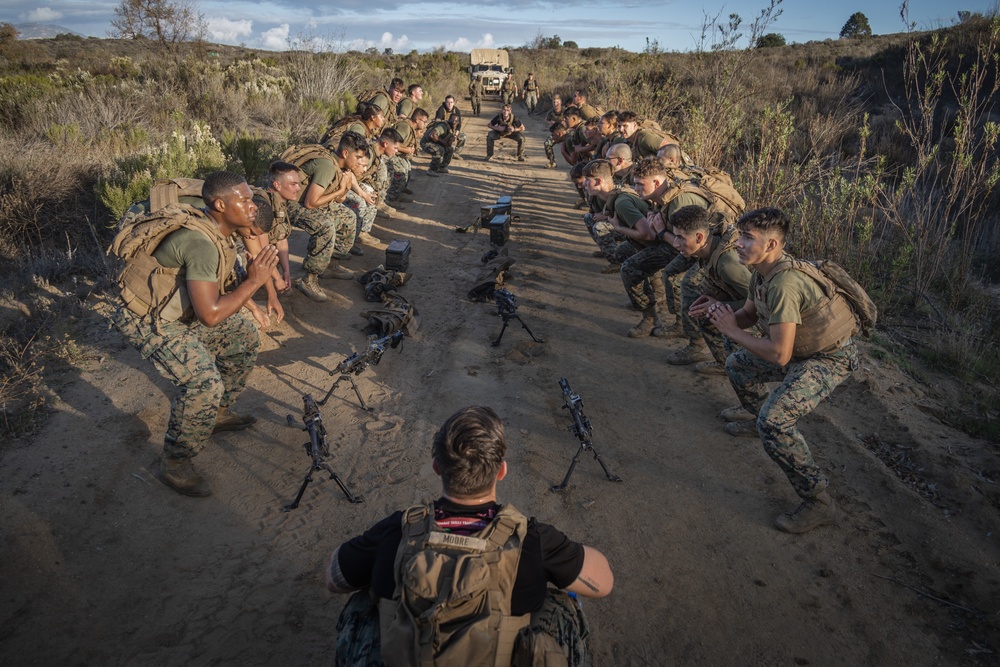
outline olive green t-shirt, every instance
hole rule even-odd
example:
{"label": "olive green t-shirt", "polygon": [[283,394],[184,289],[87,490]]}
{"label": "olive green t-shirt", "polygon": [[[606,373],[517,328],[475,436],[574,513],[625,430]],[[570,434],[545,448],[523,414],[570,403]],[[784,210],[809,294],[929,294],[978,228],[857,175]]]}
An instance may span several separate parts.
{"label": "olive green t-shirt", "polygon": [[[713,272],[706,271],[706,275],[711,284],[719,280],[722,284],[712,286],[730,295],[738,295],[738,299],[724,300],[735,310],[739,309],[744,303],[749,293],[751,274],[745,265],[741,264],[735,249],[731,248],[721,254]],[[713,244],[721,243],[720,238],[716,235],[713,239]],[[706,268],[707,260],[699,260],[702,267]]]}
{"label": "olive green t-shirt", "polygon": [[[331,190],[335,190],[339,187],[343,173],[339,166],[330,159],[322,158],[314,158],[304,163],[300,168],[304,172],[310,177],[309,184],[315,184],[324,189],[324,192]],[[303,187],[300,195],[299,202],[304,204],[308,187]]]}
{"label": "olive green t-shirt", "polygon": [[669,217],[682,208],[691,205],[698,206],[705,209],[709,208],[709,202],[699,195],[688,192],[683,192],[669,202],[666,207],[667,221],[669,221]]}
{"label": "olive green t-shirt", "polygon": [[180,229],[169,234],[159,245],[152,255],[165,268],[183,268],[185,272],[185,279],[189,281],[199,281],[216,282],[220,258],[219,253],[214,244],[204,233],[191,229]]}
{"label": "olive green t-shirt", "polygon": [[637,222],[645,216],[650,207],[648,203],[641,199],[637,195],[627,192],[622,192],[615,198],[614,205],[614,216],[621,225],[631,228],[634,228]]}
{"label": "olive green t-shirt", "polygon": [[593,106],[589,104],[584,104],[579,107],[581,116],[585,121],[601,116],[601,113]]}
{"label": "olive green t-shirt", "polygon": [[410,113],[415,109],[415,105],[412,99],[408,97],[404,97],[397,105],[397,115],[401,117],[409,117]]}
{"label": "olive green t-shirt", "polygon": [[636,131],[632,144],[633,154],[633,159],[638,160],[644,157],[655,157],[664,138],[652,130],[643,128]]}
{"label": "olive green t-shirt", "polygon": [[[816,306],[824,295],[822,289],[818,283],[801,271],[790,269],[778,273],[772,277],[768,285],[765,300],[771,312],[767,324],[788,323],[801,324],[801,314]],[[762,279],[755,271],[755,278]],[[789,259],[786,254],[782,259]]]}

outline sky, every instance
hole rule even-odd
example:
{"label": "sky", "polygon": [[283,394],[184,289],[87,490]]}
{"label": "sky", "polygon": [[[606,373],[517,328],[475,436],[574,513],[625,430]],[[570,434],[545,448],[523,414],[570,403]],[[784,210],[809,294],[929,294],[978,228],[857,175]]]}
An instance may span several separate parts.
{"label": "sky", "polygon": [[[272,50],[285,50],[305,39],[320,40],[335,50],[392,49],[396,54],[440,48],[463,52],[475,48],[523,47],[538,37],[558,35],[564,41],[574,41],[581,47],[620,47],[630,51],[642,51],[653,41],[664,51],[687,51],[696,47],[706,17],[741,15],[745,26],[766,7],[768,0],[693,1],[689,0],[624,0],[619,4],[589,0],[510,0],[495,2],[429,0],[340,0],[336,2],[291,2],[287,0],[190,0],[207,19],[209,41]],[[859,10],[866,15],[875,34],[903,32],[898,0],[852,1],[784,0],[779,7],[783,12],[766,31],[782,34],[789,43],[837,38],[848,16]],[[86,36],[109,37],[116,0],[0,0],[0,22],[54,24]],[[996,8],[998,0],[909,0],[909,21],[922,30],[953,25],[959,9],[982,13]]]}

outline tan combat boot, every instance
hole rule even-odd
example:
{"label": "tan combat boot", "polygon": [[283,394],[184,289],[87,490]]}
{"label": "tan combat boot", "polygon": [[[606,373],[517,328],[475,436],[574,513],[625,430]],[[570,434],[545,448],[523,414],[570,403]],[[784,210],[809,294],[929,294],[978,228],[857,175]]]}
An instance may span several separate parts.
{"label": "tan combat boot", "polygon": [[329,298],[325,291],[319,286],[317,274],[307,273],[303,278],[299,280],[296,286],[303,294],[312,300],[318,302],[327,302]]}
{"label": "tan combat boot", "polygon": [[793,511],[784,513],[775,518],[774,524],[781,531],[796,534],[806,532],[823,525],[834,523],[837,515],[835,502],[828,492],[824,490],[812,498],[807,499]]}
{"label": "tan combat boot", "polygon": [[628,337],[633,338],[641,338],[650,335],[657,323],[655,312],[653,307],[647,307],[643,312],[643,316],[639,323],[630,329],[627,333]]}
{"label": "tan combat boot", "polygon": [[722,364],[715,360],[698,362],[694,366],[695,372],[705,375],[726,376],[727,374]]}
{"label": "tan combat boot", "polygon": [[358,239],[363,243],[367,245],[374,246],[378,246],[382,243],[380,239],[371,234],[370,232],[360,231],[358,235]]}
{"label": "tan combat boot", "polygon": [[670,338],[674,337],[679,338],[684,336],[683,326],[679,319],[675,319],[672,323],[668,324],[661,322],[651,333],[652,336],[660,338]]}
{"label": "tan combat boot", "polygon": [[735,437],[758,438],[759,432],[756,423],[756,419],[744,421],[732,421],[725,424],[724,429],[727,433]]}
{"label": "tan combat boot", "polygon": [[738,404],[725,409],[720,412],[719,416],[727,422],[738,422],[755,421],[757,416],[743,408],[743,406]]}
{"label": "tan combat boot", "polygon": [[326,269],[322,275],[322,277],[326,279],[328,278],[344,280],[354,280],[356,273],[339,265],[331,265]]}
{"label": "tan combat boot", "polygon": [[161,460],[161,479],[167,486],[184,495],[195,497],[205,497],[211,495],[211,490],[208,482],[194,469],[191,459],[176,459],[162,455]]}
{"label": "tan combat boot", "polygon": [[233,412],[226,408],[220,408],[217,417],[215,425],[212,432],[213,434],[226,431],[239,431],[248,428],[258,420],[255,416]]}
{"label": "tan combat boot", "polygon": [[696,342],[692,341],[686,346],[668,355],[666,359],[667,363],[674,365],[688,365],[697,363],[701,361],[706,361],[712,359],[704,342]]}

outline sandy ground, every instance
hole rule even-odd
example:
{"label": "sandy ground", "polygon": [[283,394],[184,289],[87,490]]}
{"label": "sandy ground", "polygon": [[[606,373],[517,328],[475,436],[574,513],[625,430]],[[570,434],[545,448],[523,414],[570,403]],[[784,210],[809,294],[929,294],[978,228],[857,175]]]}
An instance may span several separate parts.
{"label": "sandy ground", "polygon": [[[802,424],[843,512],[839,524],[796,537],[772,529],[772,517],[798,501],[787,481],[755,441],[728,437],[716,413],[735,402],[726,380],[667,365],[663,360],[681,341],[624,337],[639,315],[629,309],[618,275],[601,275],[564,170],[544,170],[542,120],[527,116],[529,163],[516,163],[512,142],[498,148],[499,161],[484,163],[486,124],[496,105],[487,103],[488,116],[466,119],[469,146],[448,177],[427,178],[422,158],[412,182],[416,200],[395,220],[379,220],[375,235],[412,241],[411,281],[400,290],[420,309],[422,330],[358,379],[374,414],[361,411],[351,390],[342,385],[322,410],[332,449],[329,463],[365,502],[352,506],[331,480],[317,475],[297,511],[282,513],[308,469],[303,432],[286,426],[286,414],[300,415],[302,393],[325,394],[334,365],[364,344],[363,293],[356,283],[325,281],[342,296],[329,305],[316,305],[294,291],[283,298],[288,319],[265,334],[259,364],[237,406],[261,418],[251,431],[218,435],[196,460],[216,492],[210,499],[182,498],[152,475],[167,417],[170,386],[95,314],[89,326],[82,367],[63,373],[52,416],[39,435],[7,446],[0,469],[0,660],[5,665],[319,664],[332,662],[335,622],[346,598],[326,592],[321,571],[332,548],[394,510],[437,495],[439,486],[429,462],[430,437],[457,407],[481,402],[503,415],[511,444],[509,477],[499,485],[500,498],[606,553],[616,574],[615,590],[606,600],[585,601],[596,665],[821,665],[1000,664],[1000,526],[997,448],[943,426],[922,390],[893,368],[866,357],[862,369]],[[519,314],[546,343],[534,343],[515,321],[498,348],[489,346],[501,327],[493,306],[464,299],[489,241],[485,234],[458,234],[484,204],[513,193],[518,219],[509,248],[516,262],[508,288],[519,298]],[[624,482],[610,483],[589,456],[579,463],[566,493],[551,493],[577,449],[557,383],[564,376],[583,398],[599,453]],[[349,264],[367,269],[379,263],[381,253],[371,249]],[[306,237],[296,231],[292,249],[300,256]]]}

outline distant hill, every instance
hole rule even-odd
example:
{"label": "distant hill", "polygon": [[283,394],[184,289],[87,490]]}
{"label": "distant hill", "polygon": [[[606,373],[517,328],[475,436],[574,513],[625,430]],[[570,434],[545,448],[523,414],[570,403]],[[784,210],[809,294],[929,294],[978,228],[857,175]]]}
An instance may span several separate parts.
{"label": "distant hill", "polygon": [[70,34],[82,37],[86,36],[58,25],[37,23],[25,23],[23,24],[15,24],[15,28],[19,31],[19,39],[40,39],[53,38],[60,34]]}

